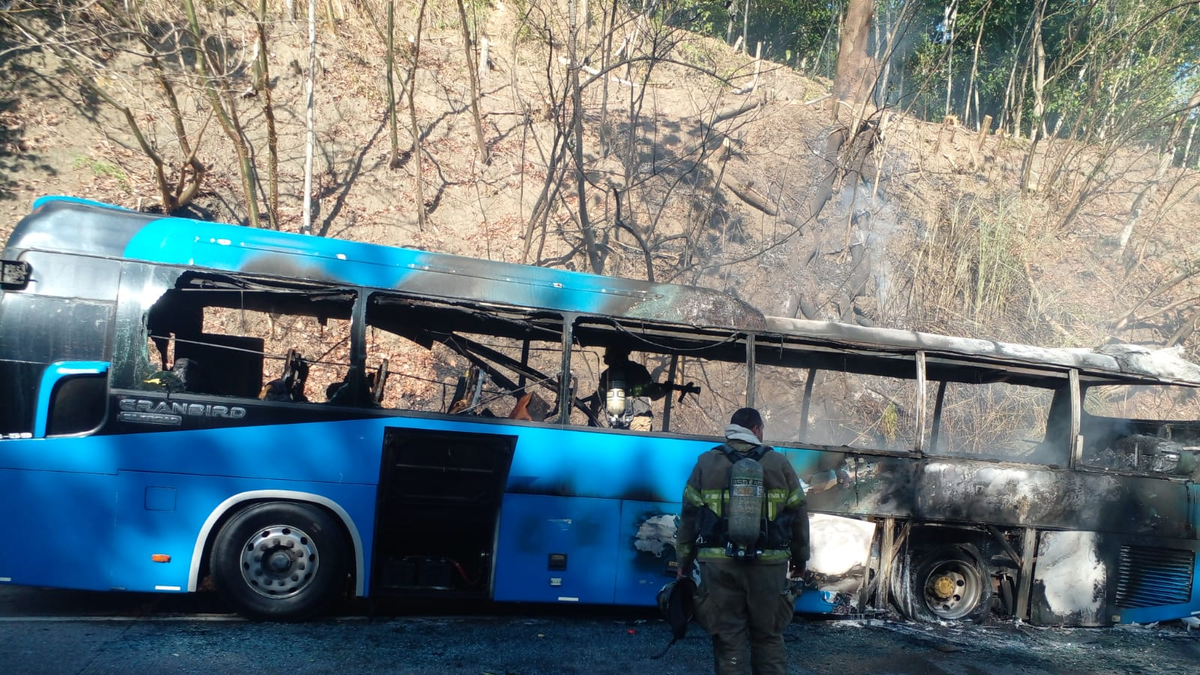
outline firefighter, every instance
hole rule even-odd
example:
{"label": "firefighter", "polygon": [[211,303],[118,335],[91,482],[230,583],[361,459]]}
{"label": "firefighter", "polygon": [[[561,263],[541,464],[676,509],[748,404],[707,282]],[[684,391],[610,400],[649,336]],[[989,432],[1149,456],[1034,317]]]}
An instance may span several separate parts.
{"label": "firefighter", "polygon": [[716,675],[784,675],[787,671],[787,656],[781,632],[793,617],[796,597],[790,578],[802,578],[809,558],[809,522],[803,491],[793,468],[783,455],[762,444],[764,425],[760,412],[752,408],[736,410],[725,430],[726,442],[699,456],[686,485],[677,535],[678,577],[690,576],[693,563],[699,562],[700,578],[694,609],[696,619],[712,637]]}
{"label": "firefighter", "polygon": [[653,417],[650,401],[661,399],[672,391],[696,394],[700,393],[700,388],[690,382],[686,384],[662,383],[655,381],[645,366],[630,360],[631,348],[625,345],[613,345],[606,348],[603,361],[607,367],[600,375],[597,390],[591,397],[592,418],[598,418],[600,410],[606,412],[609,425],[614,428],[624,428],[647,432],[651,429]]}

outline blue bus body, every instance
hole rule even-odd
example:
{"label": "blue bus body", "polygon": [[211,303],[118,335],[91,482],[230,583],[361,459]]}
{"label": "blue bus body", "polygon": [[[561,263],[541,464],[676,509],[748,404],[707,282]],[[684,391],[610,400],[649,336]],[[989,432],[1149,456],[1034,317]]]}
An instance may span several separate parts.
{"label": "blue bus body", "polygon": [[[262,520],[238,529],[256,505],[302,504],[325,515],[300,529],[336,524],[338,532],[319,536],[323,557],[336,545],[355,595],[446,592],[514,602],[651,605],[660,587],[674,576],[674,518],[694,458],[718,443],[719,423],[702,432],[638,431],[590,427],[570,420],[575,385],[569,377],[548,378],[544,390],[559,395],[556,413],[536,422],[364,405],[273,402],[226,376],[223,386],[253,394],[234,396],[150,386],[155,340],[171,341],[176,361],[201,330],[188,299],[215,292],[292,302],[349,325],[348,382],[365,378],[366,325],[393,326],[399,335],[423,337],[421,322],[443,316],[525,339],[548,326],[562,332],[562,352],[611,339],[610,320],[647,331],[670,352],[704,336],[722,363],[746,354],[798,369],[828,362],[828,344],[853,345],[857,337],[794,334],[732,296],[700,288],[641,282],[144,214],[74,198],[43,198],[15,230],[2,257],[29,278],[0,290],[0,373],[8,398],[0,423],[0,527],[0,583],[107,591],[194,592],[221,562],[213,558],[223,538],[235,553],[249,532],[291,525]],[[1090,625],[1161,620],[1200,613],[1200,572],[1195,564],[1200,493],[1179,459],[1169,479],[1083,467],[1074,439],[1085,435],[1070,393],[1088,382],[1148,383],[1150,375],[1123,372],[1100,357],[1042,355],[1003,378],[1034,381],[1033,362],[1050,369],[1056,409],[1068,420],[1056,458],[1036,467],[976,458],[939,458],[920,436],[915,447],[875,451],[807,443],[777,444],[806,481],[828,472],[834,480],[810,492],[809,503],[823,520],[813,543],[847,550],[798,600],[799,611],[820,613],[881,610],[902,590],[920,602],[920,551],[958,550],[945,570],[981,570],[976,605],[962,610],[965,619],[1005,602],[1006,613],[1033,621]],[[1084,532],[1104,581],[1081,607],[1055,596],[1049,558],[1072,532]],[[952,358],[952,348],[923,338],[918,346],[887,342],[864,351],[881,373],[916,365],[947,380],[974,378],[926,361],[926,352]],[[252,383],[268,378],[252,342],[224,339],[223,347],[258,359]],[[1014,506],[1012,480],[1047,486],[1043,493]],[[316,602],[276,615],[235,604],[250,615],[291,619],[320,610]],[[281,545],[269,553],[280,567],[303,563]],[[1009,356],[969,353],[998,373]],[[187,309],[167,312],[160,301],[174,292]],[[460,352],[478,361],[490,351],[476,343]],[[391,307],[414,312],[412,320],[387,318]],[[1142,560],[1161,550],[1172,551],[1167,563]],[[278,597],[300,596],[300,581]],[[274,596],[240,590],[255,602]],[[761,349],[769,337],[787,348]]]}

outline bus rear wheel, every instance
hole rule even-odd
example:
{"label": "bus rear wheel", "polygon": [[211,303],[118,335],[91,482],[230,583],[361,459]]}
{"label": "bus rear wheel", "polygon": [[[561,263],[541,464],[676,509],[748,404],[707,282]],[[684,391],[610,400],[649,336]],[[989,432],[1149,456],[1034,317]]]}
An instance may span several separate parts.
{"label": "bus rear wheel", "polygon": [[343,588],[347,569],[347,549],[340,525],[332,515],[312,505],[288,502],[268,502],[254,505],[238,513],[221,528],[213,546],[210,565],[215,586],[225,601],[241,614],[255,620],[293,621],[307,618],[325,609]]}
{"label": "bus rear wheel", "polygon": [[988,569],[975,547],[969,544],[953,544],[914,551],[907,577],[907,597],[902,606],[908,618],[920,621],[984,621],[990,609],[992,590]]}

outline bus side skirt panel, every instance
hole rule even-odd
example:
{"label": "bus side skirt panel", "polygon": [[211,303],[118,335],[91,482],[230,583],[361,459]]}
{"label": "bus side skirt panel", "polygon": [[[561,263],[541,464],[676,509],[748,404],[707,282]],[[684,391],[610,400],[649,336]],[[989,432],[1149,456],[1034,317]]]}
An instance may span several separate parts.
{"label": "bus side skirt panel", "polygon": [[1038,541],[1031,608],[1031,623],[1039,625],[1100,626],[1117,623],[1140,624],[1171,620],[1200,613],[1200,571],[1196,564],[1200,542],[1122,536],[1083,531],[1049,531],[1041,533]]}
{"label": "bus side skirt panel", "polygon": [[[234,513],[243,505],[258,501],[291,501],[312,503],[327,508],[344,523],[349,536],[350,554],[355,555],[356,595],[368,593],[366,562],[371,542],[362,538],[361,533],[370,531],[374,520],[375,487],[370,485],[313,483],[134,472],[121,472],[117,478],[116,530],[112,545],[113,587],[131,591],[184,592],[197,590],[202,558],[225,515]],[[151,555],[169,555],[169,563],[153,562]]]}
{"label": "bus side skirt panel", "polygon": [[494,600],[560,603],[609,604],[614,602],[617,571],[613,552],[618,545],[621,501],[611,499],[519,494],[507,494],[502,505],[493,594]]}
{"label": "bus side skirt panel", "polygon": [[[112,568],[111,541],[115,507],[114,476],[95,473],[42,471],[0,469],[0,545],[0,582],[20,585],[107,591],[115,585],[110,578]],[[3,446],[6,452],[14,448],[45,449],[46,441],[10,441]]]}

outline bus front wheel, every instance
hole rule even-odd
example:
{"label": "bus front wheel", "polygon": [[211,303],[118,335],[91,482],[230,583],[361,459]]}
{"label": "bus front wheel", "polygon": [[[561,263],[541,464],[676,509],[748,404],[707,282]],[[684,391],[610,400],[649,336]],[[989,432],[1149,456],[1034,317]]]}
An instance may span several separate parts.
{"label": "bus front wheel", "polygon": [[238,513],[221,528],[213,546],[210,565],[214,583],[222,598],[241,614],[256,620],[294,621],[309,617],[325,609],[342,589],[347,571],[347,549],[340,525],[332,515],[312,505],[288,502],[268,502],[254,505]]}
{"label": "bus front wheel", "polygon": [[988,569],[975,547],[969,544],[952,544],[913,551],[907,576],[907,597],[903,604],[910,619],[922,621],[984,621],[989,611],[992,592]]}

